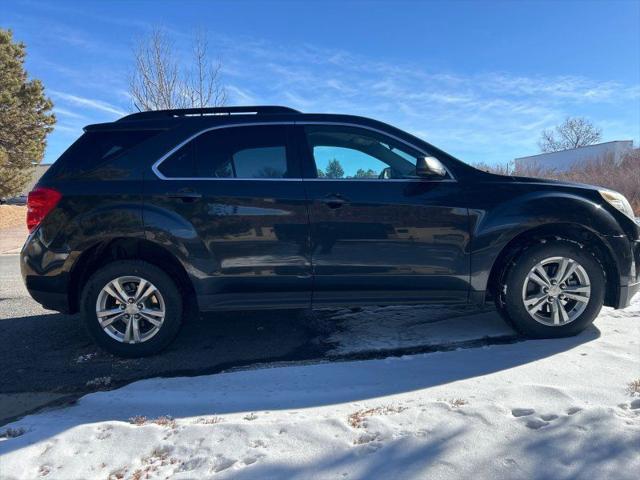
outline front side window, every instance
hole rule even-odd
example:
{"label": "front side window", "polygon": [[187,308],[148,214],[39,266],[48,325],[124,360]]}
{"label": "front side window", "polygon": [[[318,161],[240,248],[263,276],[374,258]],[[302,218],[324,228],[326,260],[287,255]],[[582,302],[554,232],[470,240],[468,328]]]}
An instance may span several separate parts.
{"label": "front side window", "polygon": [[356,127],[330,126],[306,126],[305,131],[308,145],[314,160],[317,174],[317,178],[354,180],[369,179],[395,179],[416,178],[416,161],[419,154],[404,146],[400,147],[393,141],[382,135]]}
{"label": "front side window", "polygon": [[283,178],[289,176],[287,156],[287,138],[285,126],[261,126],[220,128],[203,133],[179,149],[160,164],[159,169],[166,177],[173,178],[187,177],[194,178],[227,178],[250,179]]}

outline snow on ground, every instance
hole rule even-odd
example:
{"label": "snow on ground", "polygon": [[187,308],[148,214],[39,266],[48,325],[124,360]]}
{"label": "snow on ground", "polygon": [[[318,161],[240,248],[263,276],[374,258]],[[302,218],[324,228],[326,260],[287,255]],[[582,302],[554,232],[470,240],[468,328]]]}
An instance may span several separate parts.
{"label": "snow on ground", "polygon": [[353,311],[349,309],[343,309],[336,312],[325,321],[338,323],[338,328],[333,330],[327,341],[335,345],[328,355],[342,355],[355,353],[416,347],[451,345],[481,339],[515,337],[515,333],[493,310],[486,308],[479,312],[477,307],[473,308],[465,305],[457,306],[433,306],[420,307],[408,306],[376,307],[367,307]]}
{"label": "snow on ground", "polygon": [[[592,328],[575,338],[524,342],[384,359],[259,369],[199,377],[144,380],[116,390],[86,395],[74,406],[33,415],[9,425],[11,438],[0,441],[0,478],[114,478],[175,478],[294,479],[483,478],[570,479],[577,478],[636,478],[640,464],[640,298],[626,311],[605,310]],[[344,324],[343,337],[337,338],[337,350],[344,351],[351,335],[367,335],[367,321],[359,311],[353,325]],[[381,347],[394,344],[373,324],[373,333],[363,344]],[[376,321],[388,320],[380,309]],[[490,321],[487,333],[498,327]]]}

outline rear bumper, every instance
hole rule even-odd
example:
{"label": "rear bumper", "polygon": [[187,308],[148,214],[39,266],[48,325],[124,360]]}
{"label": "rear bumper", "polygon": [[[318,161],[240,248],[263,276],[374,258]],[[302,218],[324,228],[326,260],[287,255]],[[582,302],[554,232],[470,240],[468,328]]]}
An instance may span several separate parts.
{"label": "rear bumper", "polygon": [[45,308],[65,313],[72,313],[69,294],[69,280],[68,268],[65,262],[68,258],[67,252],[55,252],[46,247],[36,232],[28,237],[22,249],[20,257],[21,274],[25,285],[31,297]]}
{"label": "rear bumper", "polygon": [[53,310],[63,313],[72,313],[69,304],[68,294],[64,293],[60,293],[27,289],[31,297],[37,302],[41,304],[44,309]]}

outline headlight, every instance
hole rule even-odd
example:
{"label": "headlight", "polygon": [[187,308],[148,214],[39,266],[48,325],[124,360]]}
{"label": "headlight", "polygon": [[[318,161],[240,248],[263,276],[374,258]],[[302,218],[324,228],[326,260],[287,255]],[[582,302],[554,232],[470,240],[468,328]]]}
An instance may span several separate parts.
{"label": "headlight", "polygon": [[611,205],[635,221],[635,216],[632,208],[625,196],[620,193],[614,191],[606,190],[600,190],[599,192],[602,197],[606,201]]}

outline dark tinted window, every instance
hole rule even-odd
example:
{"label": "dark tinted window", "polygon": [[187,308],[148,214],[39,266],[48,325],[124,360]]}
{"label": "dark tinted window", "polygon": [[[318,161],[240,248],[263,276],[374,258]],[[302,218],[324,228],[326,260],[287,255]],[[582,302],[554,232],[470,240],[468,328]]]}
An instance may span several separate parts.
{"label": "dark tinted window", "polygon": [[194,151],[194,142],[189,142],[172,154],[159,165],[158,170],[165,176],[169,178],[175,178],[196,177]]}
{"label": "dark tinted window", "polygon": [[286,126],[256,126],[254,127],[236,127],[213,130],[205,133],[197,139],[196,148],[196,170],[199,177],[218,178],[279,178],[286,177],[288,172],[287,166],[286,131]]}
{"label": "dark tinted window", "polygon": [[115,159],[134,147],[160,132],[146,130],[144,131],[90,131],[85,133],[73,144],[63,154],[52,166],[52,174],[57,176],[69,172],[73,173],[90,170],[107,161]]}

